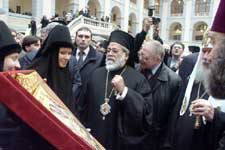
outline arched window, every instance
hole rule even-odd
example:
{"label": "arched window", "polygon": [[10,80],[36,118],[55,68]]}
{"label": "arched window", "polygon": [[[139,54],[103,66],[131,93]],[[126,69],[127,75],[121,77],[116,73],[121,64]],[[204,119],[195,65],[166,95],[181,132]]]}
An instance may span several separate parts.
{"label": "arched window", "polygon": [[195,15],[198,16],[208,16],[210,11],[210,0],[196,0],[195,5]]}
{"label": "arched window", "polygon": [[170,28],[170,37],[169,35],[170,39],[169,37],[170,40],[175,40],[180,41],[182,36],[182,27],[180,23],[173,23]]}
{"label": "arched window", "polygon": [[183,0],[173,0],[171,4],[171,16],[182,16],[183,12],[183,7],[184,3]]}
{"label": "arched window", "polygon": [[204,22],[199,22],[195,24],[193,28],[193,40],[198,41],[202,41],[203,40],[203,36],[208,27],[208,25]]}
{"label": "arched window", "polygon": [[32,16],[32,1],[28,0],[19,1],[17,0],[9,0],[9,12],[14,13],[25,15]]}
{"label": "arched window", "polygon": [[120,27],[121,23],[121,11],[119,7],[118,6],[114,6],[111,11],[111,21],[114,25],[118,26],[119,25]]}
{"label": "arched window", "polygon": [[155,3],[155,15],[159,16],[160,10],[160,0],[156,0]]}
{"label": "arched window", "polygon": [[136,4],[136,0],[130,0],[130,2],[134,3],[135,4]]}
{"label": "arched window", "polygon": [[149,1],[148,0],[144,0],[144,8],[147,9],[148,9],[149,5]]}

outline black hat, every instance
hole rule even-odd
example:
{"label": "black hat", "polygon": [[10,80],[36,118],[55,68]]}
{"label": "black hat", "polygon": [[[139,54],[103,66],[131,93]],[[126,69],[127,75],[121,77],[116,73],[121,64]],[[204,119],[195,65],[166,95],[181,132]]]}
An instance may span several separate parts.
{"label": "black hat", "polygon": [[73,49],[74,47],[74,46],[71,39],[70,33],[68,27],[67,27],[63,25],[58,25],[56,26],[52,29],[48,35],[47,39],[45,40],[43,45],[36,56],[37,57],[41,56],[42,55],[46,55],[51,49],[51,47],[69,47]]}
{"label": "black hat", "polygon": [[134,39],[131,35],[126,32],[120,30],[116,30],[112,32],[111,33],[111,34],[109,38],[109,43],[111,42],[115,42],[123,46],[129,50],[129,51],[133,51],[134,47]]}
{"label": "black hat", "polygon": [[1,56],[6,56],[12,53],[17,52],[19,53],[21,51],[21,47],[20,46],[15,40],[12,35],[10,30],[6,24],[2,21],[0,19],[0,56],[3,57]]}
{"label": "black hat", "polygon": [[16,42],[12,35],[10,30],[6,24],[2,21],[0,19],[0,70],[1,72],[3,68],[3,64],[5,56],[9,55],[13,53],[19,53],[21,50],[21,48],[19,44],[17,43]]}
{"label": "black hat", "polygon": [[200,51],[200,47],[198,46],[194,46],[193,44],[192,46],[188,46],[189,51],[193,53],[199,52]]}
{"label": "black hat", "polygon": [[120,30],[116,30],[112,32],[111,33],[111,34],[109,38],[109,43],[112,42],[113,42],[117,43],[123,46],[129,50],[129,58],[127,62],[127,64],[133,67],[134,67],[134,59],[135,55],[134,46],[134,39],[131,35],[126,32]]}

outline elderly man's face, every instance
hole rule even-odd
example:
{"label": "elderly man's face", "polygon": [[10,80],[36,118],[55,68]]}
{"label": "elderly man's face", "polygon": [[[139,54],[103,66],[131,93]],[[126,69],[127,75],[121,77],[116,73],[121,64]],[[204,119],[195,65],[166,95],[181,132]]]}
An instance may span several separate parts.
{"label": "elderly man's face", "polygon": [[116,70],[123,67],[123,65],[124,67],[128,58],[128,56],[126,52],[125,52],[120,44],[114,42],[110,42],[110,43],[107,49],[106,58],[106,67],[107,69],[113,71],[111,70]]}
{"label": "elderly man's face", "polygon": [[211,31],[209,31],[208,36],[210,38],[210,42],[209,44],[214,48],[203,48],[203,58],[202,56],[203,61],[203,65],[207,68],[208,68],[208,65],[211,64],[214,59],[215,59],[218,47],[219,46],[218,43],[221,39],[225,38],[225,34],[220,33]]}
{"label": "elderly man's face", "polygon": [[202,62],[204,67],[207,71],[206,72],[206,79],[204,83],[206,89],[209,94],[216,98],[219,98],[224,99],[225,97],[225,54],[225,39],[224,39],[221,37],[224,40],[218,39],[217,38],[219,37],[214,36],[212,40],[213,48],[210,49],[210,48],[203,49],[203,57]]}
{"label": "elderly man's face", "polygon": [[144,44],[143,44],[139,52],[138,51],[139,60],[141,68],[142,69],[152,69],[160,63],[159,58],[158,60],[158,56],[157,56],[152,52],[154,51],[150,49],[154,47],[150,45],[152,44],[148,44],[146,43]]}

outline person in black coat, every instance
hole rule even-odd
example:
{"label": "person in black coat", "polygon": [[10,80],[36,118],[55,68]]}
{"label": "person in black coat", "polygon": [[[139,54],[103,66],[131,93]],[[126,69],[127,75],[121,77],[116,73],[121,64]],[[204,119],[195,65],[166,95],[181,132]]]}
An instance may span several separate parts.
{"label": "person in black coat", "polygon": [[24,56],[20,57],[19,59],[21,67],[21,69],[27,68],[29,66],[33,59],[36,55],[41,46],[41,40],[40,38],[35,36],[29,36],[31,35],[24,37],[23,41],[22,42],[22,47],[25,52]]}
{"label": "person in black coat", "polygon": [[72,96],[72,82],[71,75],[69,71],[69,60],[72,54],[73,45],[71,39],[69,31],[67,27],[62,25],[58,25],[52,29],[40,50],[38,52],[33,61],[28,68],[29,69],[34,69],[39,73],[41,77],[47,80],[48,85],[64,103],[69,109],[72,109],[72,105],[73,101]]}
{"label": "person in black coat", "polygon": [[135,36],[134,46],[135,52],[134,59],[137,64],[139,61],[138,56],[138,52],[140,49],[145,39],[149,29],[150,29],[150,28],[152,24],[152,18],[150,17],[146,17],[148,18],[144,18],[143,23],[142,31]]}
{"label": "person in black coat", "polygon": [[146,78],[151,88],[151,92],[153,96],[153,132],[149,138],[149,142],[147,143],[152,150],[160,150],[162,147],[168,126],[168,118],[172,112],[174,107],[177,102],[180,90],[182,86],[182,82],[179,76],[169,68],[163,63],[165,52],[161,44],[157,41],[148,41],[143,44],[139,52],[140,71]]}
{"label": "person in black coat", "polygon": [[106,56],[106,67],[102,67],[95,70],[92,74],[87,84],[87,90],[80,102],[79,105],[81,109],[81,120],[87,128],[91,128],[91,134],[108,150],[129,150],[146,149],[146,138],[149,133],[146,131],[147,127],[151,128],[152,122],[152,102],[150,88],[144,76],[128,65],[126,65],[129,55],[129,50],[133,45],[133,37],[127,33],[119,30],[116,30],[111,33],[109,40],[109,44]]}
{"label": "person in black coat", "polygon": [[[197,62],[196,57],[200,54],[194,53],[185,57],[181,64],[179,73],[183,79],[184,86],[180,94],[179,99],[176,105],[170,118],[170,129],[169,127],[167,138],[164,144],[164,149],[178,150],[197,150],[201,149],[210,150],[215,150],[219,147],[218,142],[222,136],[222,132],[225,128],[223,127],[224,121],[218,121],[225,119],[225,113],[218,109],[212,107],[220,107],[220,104],[215,104],[217,103],[214,98],[210,97],[206,92],[203,83],[207,71],[203,69],[202,62],[200,55]],[[201,114],[205,117],[205,121],[200,120],[200,125],[196,125],[196,117],[197,113],[193,110],[191,106],[195,109],[200,106],[201,104],[202,110],[206,111]],[[196,67],[194,70],[194,66]]]}
{"label": "person in black coat", "polygon": [[36,22],[35,20],[31,20],[30,24],[31,30],[31,35],[36,36],[37,29]]}
{"label": "person in black coat", "polygon": [[[36,132],[32,129],[24,122],[13,112],[7,108],[4,104],[0,104],[0,149],[3,150],[38,150],[40,149],[45,150],[49,150],[56,149],[51,145],[45,140]],[[7,26],[3,21],[0,21],[0,72],[5,71],[11,71],[16,70],[20,68],[20,65],[18,60],[21,49],[20,45],[17,43],[11,34],[11,32]]]}
{"label": "person in black coat", "polygon": [[90,76],[96,68],[100,67],[101,64],[103,60],[103,54],[100,52],[95,50],[91,45],[92,33],[90,29],[86,27],[81,27],[81,28],[77,30],[76,34],[75,39],[76,48],[74,49],[72,58],[70,60],[70,71],[73,77],[73,92],[75,104],[74,108],[75,112],[73,113],[77,114],[76,113],[79,108],[78,106],[77,108],[77,103],[82,95],[79,95],[82,93],[80,92],[85,93],[87,85],[88,79],[89,81]]}

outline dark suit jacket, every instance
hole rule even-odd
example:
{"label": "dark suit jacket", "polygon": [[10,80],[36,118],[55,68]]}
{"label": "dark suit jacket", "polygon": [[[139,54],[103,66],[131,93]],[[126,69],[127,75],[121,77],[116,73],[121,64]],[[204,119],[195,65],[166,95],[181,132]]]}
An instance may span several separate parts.
{"label": "dark suit jacket", "polygon": [[[186,150],[197,150],[201,149],[208,150],[215,150],[218,146],[218,142],[222,135],[222,131],[224,130],[225,119],[225,113],[221,112],[222,111],[215,110],[213,122],[209,122],[205,125],[201,125],[200,129],[196,130],[194,129],[195,117],[194,115],[190,116],[190,112],[188,108],[183,116],[179,115],[180,110],[187,86],[189,81],[189,77],[193,69],[198,57],[198,53],[194,53],[185,57],[182,62],[180,68],[179,73],[183,81],[183,87],[181,91],[176,105],[170,118],[169,127],[166,140],[164,144],[164,150],[181,150],[179,149]],[[190,97],[189,106],[192,101],[196,99],[199,90],[201,96],[205,90],[202,84],[199,89],[199,83],[194,83],[192,89]],[[207,94],[203,96],[203,99],[209,99]]]}
{"label": "dark suit jacket", "polygon": [[174,107],[178,99],[179,93],[181,89],[182,85],[182,81],[178,75],[169,68],[163,63],[154,75],[148,80],[151,88],[152,89],[153,101],[153,122],[154,130],[152,135],[151,136],[149,143],[151,143],[151,149],[153,150],[157,150],[161,147],[164,140],[165,134],[165,130],[166,132],[168,122],[168,118]]}
{"label": "dark suit jacket", "polygon": [[[97,51],[92,47],[90,45],[90,50],[86,58],[80,68],[77,65],[76,52],[77,49],[75,49],[74,54],[71,58],[70,60],[69,67],[72,74],[73,82],[73,93],[75,101],[76,101],[74,105],[76,112],[76,105],[79,100],[81,96],[80,94],[83,93],[85,93],[88,81],[90,76],[96,68],[100,67],[101,63],[102,63],[103,55],[102,53]],[[81,91],[82,89],[82,93]]]}

